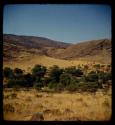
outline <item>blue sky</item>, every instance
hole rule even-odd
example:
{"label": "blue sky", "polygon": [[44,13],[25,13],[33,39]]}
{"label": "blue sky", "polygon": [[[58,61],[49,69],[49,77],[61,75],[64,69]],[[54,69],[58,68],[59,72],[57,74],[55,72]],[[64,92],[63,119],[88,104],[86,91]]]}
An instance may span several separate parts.
{"label": "blue sky", "polygon": [[12,34],[22,35],[39,36],[48,38],[59,41],[73,43],[90,40],[107,38],[111,39],[111,8],[109,5],[89,4],[71,4],[65,5],[63,4],[59,5],[53,4],[55,5],[45,4],[41,4],[43,5],[37,4],[16,4],[14,5],[7,5],[4,7],[3,16],[3,33]]}

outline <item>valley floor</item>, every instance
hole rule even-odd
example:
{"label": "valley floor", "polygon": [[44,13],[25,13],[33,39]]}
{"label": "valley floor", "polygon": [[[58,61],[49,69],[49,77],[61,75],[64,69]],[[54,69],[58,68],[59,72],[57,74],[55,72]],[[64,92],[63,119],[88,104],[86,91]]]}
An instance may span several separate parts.
{"label": "valley floor", "polygon": [[93,121],[91,120],[98,121],[104,121],[109,120],[111,119],[112,111],[111,101],[112,99],[111,92],[111,88],[106,92],[105,92],[101,90],[97,91],[95,94],[93,93],[84,92],[80,93],[76,92],[72,93],[66,91],[59,93],[53,93],[41,92],[37,90],[33,89],[24,90],[22,89],[18,90],[10,89],[4,89],[4,96],[3,103],[4,109],[3,107],[4,115],[4,120],[10,120],[19,121],[19,120],[23,121],[27,121],[31,119],[32,115],[36,113],[40,113],[43,115],[44,119],[44,121],[51,121],[53,120],[58,121],[56,120],[63,121],[73,120],[78,121]]}

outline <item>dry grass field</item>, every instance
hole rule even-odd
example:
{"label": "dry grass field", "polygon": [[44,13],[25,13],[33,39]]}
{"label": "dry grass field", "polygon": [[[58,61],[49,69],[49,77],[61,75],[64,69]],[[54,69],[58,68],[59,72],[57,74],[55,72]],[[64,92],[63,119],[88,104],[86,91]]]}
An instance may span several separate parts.
{"label": "dry grass field", "polygon": [[[4,61],[3,66],[4,67],[9,67],[13,69],[18,67],[19,68],[23,69],[28,72],[29,70],[30,72],[32,67],[33,68],[36,64],[40,64],[46,66],[46,67],[50,67],[54,65],[58,65],[60,67],[65,68],[63,67],[76,66],[84,64],[83,65],[89,64],[93,64],[93,62],[81,60],[69,60],[57,59],[45,56],[30,55],[26,57],[24,55],[24,58],[19,58],[18,56],[18,60],[10,61]],[[95,64],[97,63],[99,62],[95,62]]]}
{"label": "dry grass field", "polygon": [[106,121],[111,119],[112,111],[112,106],[111,102],[112,98],[111,88],[108,88],[110,89],[106,92],[99,90],[94,94],[94,93],[83,92],[79,93],[78,92],[70,93],[66,91],[59,93],[55,93],[41,92],[37,90],[33,89],[27,90],[19,89],[21,90],[8,89],[4,89],[4,97],[3,101],[4,107],[3,112],[4,110],[4,120],[12,120],[17,121],[21,120],[22,121],[26,121],[30,120],[33,114],[37,113],[41,113],[44,117],[44,121],[59,121],[69,121],[67,120],[76,121]]}

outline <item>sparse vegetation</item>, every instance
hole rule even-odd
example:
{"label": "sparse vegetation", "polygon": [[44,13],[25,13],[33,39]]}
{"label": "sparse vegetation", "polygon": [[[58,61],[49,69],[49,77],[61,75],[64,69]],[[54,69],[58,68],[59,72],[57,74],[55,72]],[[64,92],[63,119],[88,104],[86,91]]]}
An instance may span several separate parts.
{"label": "sparse vegetation", "polygon": [[[111,94],[110,90],[111,84],[111,72],[102,71],[96,70],[90,70],[89,72],[87,68],[87,72],[81,67],[82,68],[75,67],[61,68],[57,66],[53,66],[49,68],[44,67],[46,66],[39,65],[35,65],[31,72],[23,72],[23,70],[18,68],[16,68],[13,70],[9,68],[8,71],[8,75],[4,75],[4,79],[7,79],[7,81],[4,88],[4,119],[9,120],[31,120],[34,113],[42,113],[44,119],[41,120],[75,120],[79,121],[90,120],[110,120],[111,118]],[[36,117],[34,120],[38,120],[40,119]]]}
{"label": "sparse vegetation", "polygon": [[[88,121],[86,120],[93,121],[91,120],[97,121],[110,120],[111,118],[112,111],[111,104],[112,103],[111,98],[112,100],[111,95],[108,95],[108,92],[109,94],[111,90],[105,93],[104,93],[101,91],[97,91],[95,94],[87,92],[82,92],[80,93],[76,92],[72,93],[68,93],[64,91],[61,93],[53,93],[41,92],[33,89],[29,89],[29,92],[21,89],[18,91],[13,90],[13,93],[16,93],[18,99],[16,98],[12,99],[8,98],[4,98],[3,102],[4,120],[24,121],[22,120],[27,121],[31,119],[32,115],[38,113],[42,113],[43,117],[44,117],[44,121],[60,120],[61,121],[72,120]],[[4,91],[4,95],[10,95],[11,91],[9,89],[5,88]]]}
{"label": "sparse vegetation", "polygon": [[[97,71],[93,70],[88,73],[83,72],[83,69],[81,68],[79,69],[74,66],[63,69],[55,65],[52,68],[51,66],[48,70],[45,66],[39,65],[35,65],[33,69],[32,68],[32,73],[28,73],[24,74],[22,69],[16,68],[13,70],[7,67],[4,70],[5,75],[3,76],[8,78],[7,85],[4,86],[9,88],[16,87],[14,88],[25,87],[33,87],[37,89],[41,89],[45,87],[48,87],[49,89],[53,89],[57,91],[69,90],[70,91],[76,91],[80,89],[82,91],[95,91],[101,88],[103,88],[103,84],[105,84],[109,86],[109,81],[110,81],[112,77],[110,72]],[[98,66],[99,67],[100,67],[99,63]],[[86,68],[86,65],[85,66]],[[97,68],[97,65],[96,66]]]}

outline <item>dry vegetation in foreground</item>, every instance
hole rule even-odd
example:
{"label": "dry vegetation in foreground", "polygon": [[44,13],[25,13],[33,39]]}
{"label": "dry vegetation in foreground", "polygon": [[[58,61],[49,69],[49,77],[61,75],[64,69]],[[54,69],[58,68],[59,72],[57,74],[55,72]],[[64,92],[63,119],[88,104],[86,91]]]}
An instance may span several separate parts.
{"label": "dry vegetation in foreground", "polygon": [[[92,120],[96,121],[100,121],[110,120],[111,118],[112,113],[111,98],[111,88],[106,92],[99,90],[94,94],[94,93],[83,92],[79,93],[78,92],[70,93],[66,91],[59,93],[53,93],[41,92],[34,89],[20,89],[20,90],[4,88],[4,101],[3,99],[4,106],[3,112],[4,110],[4,120],[16,120],[14,121],[21,120],[23,121],[30,120],[35,113],[38,113],[42,115],[45,121],[59,120],[62,121],[68,120],[85,121],[92,121]],[[33,120],[37,120],[36,118]]]}

